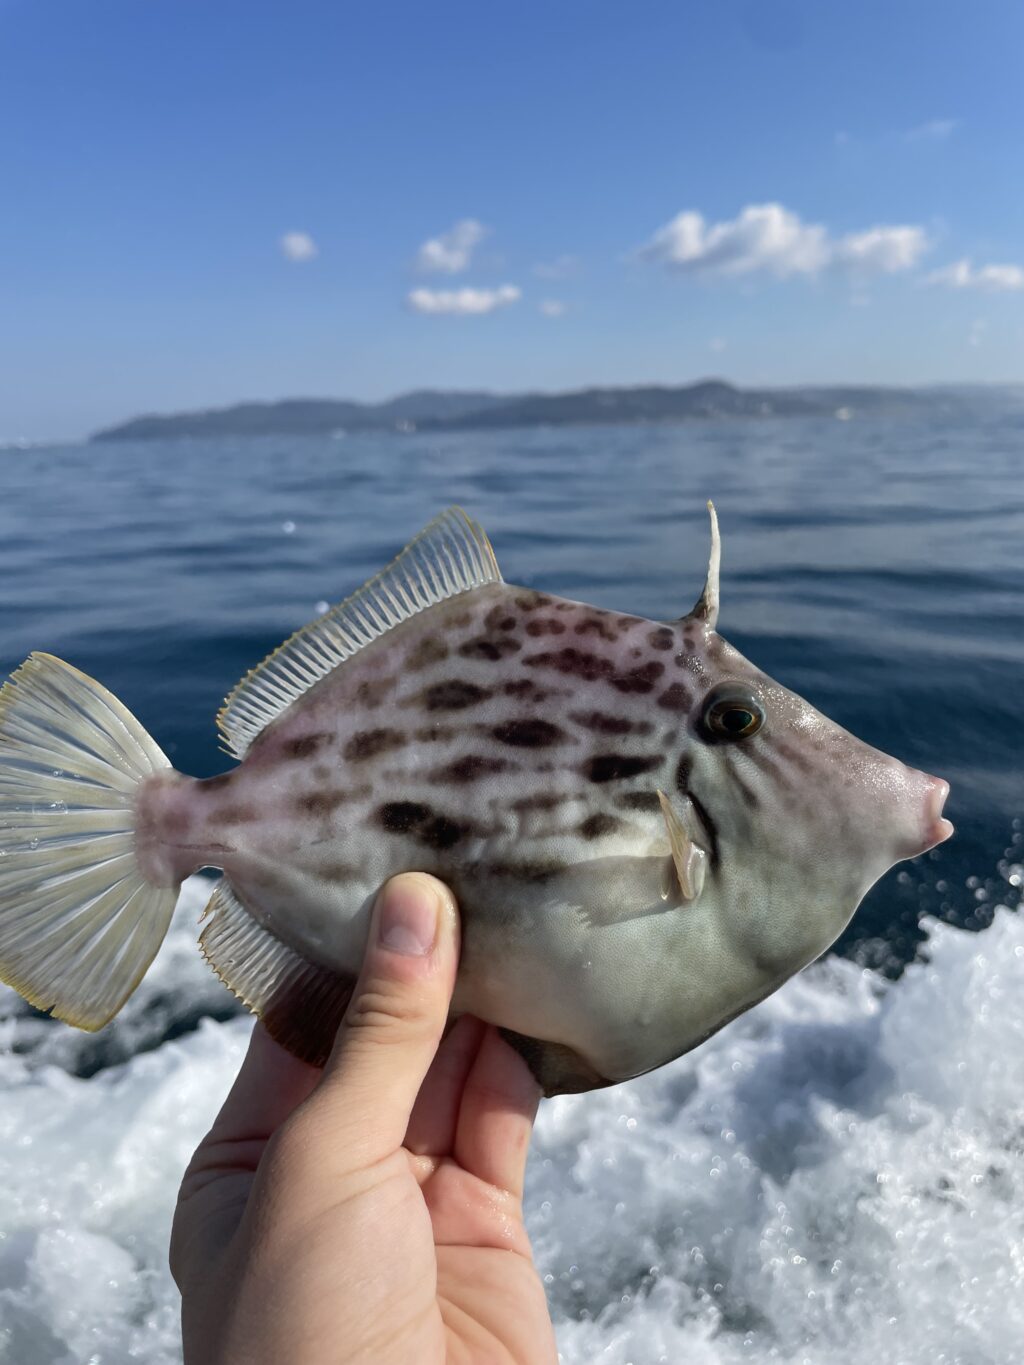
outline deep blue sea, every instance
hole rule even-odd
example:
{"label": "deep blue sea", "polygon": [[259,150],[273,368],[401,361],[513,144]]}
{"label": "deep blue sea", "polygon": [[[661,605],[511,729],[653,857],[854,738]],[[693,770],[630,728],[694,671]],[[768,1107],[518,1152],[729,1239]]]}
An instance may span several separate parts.
{"label": "deep blue sea", "polygon": [[[675,618],[691,607],[702,585],[709,539],[705,499],[715,499],[723,532],[721,632],[759,665],[862,738],[950,781],[954,839],[882,879],[834,953],[688,1056],[635,1083],[543,1105],[528,1173],[526,1215],[566,1365],[1012,1365],[1024,1339],[1024,920],[1019,914],[1024,859],[1024,412],[988,409],[965,421],[797,419],[666,426],[89,445],[0,451],[0,675],[33,650],[51,651],[92,674],[126,702],[180,769],[201,777],[230,766],[218,748],[213,716],[236,680],[290,633],[361,584],[446,504],[461,503],[488,528],[506,579],[652,618]],[[93,1037],[41,1019],[0,987],[0,1363],[15,1365],[177,1365],[177,1296],[166,1270],[167,1230],[179,1175],[238,1064],[249,1026],[195,952],[196,922],[210,885],[189,879],[166,944],[138,993],[112,1025]]]}
{"label": "deep blue sea", "polygon": [[708,542],[706,497],[716,500],[724,538],[721,631],[752,660],[865,740],[950,781],[955,838],[902,877],[893,872],[871,896],[843,941],[883,960],[885,940],[906,958],[921,910],[970,926],[985,925],[1024,803],[1024,416],[1003,414],[955,426],[914,421],[804,420],[479,433],[106,444],[0,453],[0,672],[6,674],[33,648],[56,653],[97,677],[139,715],[178,768],[202,777],[229,765],[217,747],[213,717],[233,683],[292,631],[360,585],[446,504],[460,502],[488,528],[507,579],[653,618],[674,618],[689,609],[702,584]]}

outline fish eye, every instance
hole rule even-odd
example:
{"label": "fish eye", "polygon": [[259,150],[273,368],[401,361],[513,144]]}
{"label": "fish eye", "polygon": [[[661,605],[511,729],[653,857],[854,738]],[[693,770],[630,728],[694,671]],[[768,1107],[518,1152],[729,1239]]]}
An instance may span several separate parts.
{"label": "fish eye", "polygon": [[735,741],[749,738],[760,730],[766,718],[762,704],[751,690],[733,684],[714,689],[705,702],[702,718],[704,727],[709,735],[721,741]]}

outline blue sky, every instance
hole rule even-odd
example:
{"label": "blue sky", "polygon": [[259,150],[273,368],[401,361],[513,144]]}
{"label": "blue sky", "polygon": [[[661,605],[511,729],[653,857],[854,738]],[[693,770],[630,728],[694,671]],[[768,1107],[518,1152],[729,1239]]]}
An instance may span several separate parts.
{"label": "blue sky", "polygon": [[1015,0],[866,0],[862,4],[575,0],[355,4],[324,0],[0,0],[0,439],[74,436],[131,414],[292,395],[383,397],[414,386],[560,389],[590,383],[682,382],[713,373],[741,382],[1024,380],[1024,8]]}

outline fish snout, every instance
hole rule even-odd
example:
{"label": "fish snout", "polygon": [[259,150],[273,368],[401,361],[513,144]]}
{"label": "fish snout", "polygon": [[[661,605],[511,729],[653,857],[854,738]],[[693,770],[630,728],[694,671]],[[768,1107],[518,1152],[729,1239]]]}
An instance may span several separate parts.
{"label": "fish snout", "polygon": [[907,830],[907,847],[900,855],[906,859],[919,856],[949,838],[955,832],[952,823],[941,815],[950,789],[948,781],[929,774],[911,769],[908,771],[910,782],[914,790],[917,813],[916,830]]}

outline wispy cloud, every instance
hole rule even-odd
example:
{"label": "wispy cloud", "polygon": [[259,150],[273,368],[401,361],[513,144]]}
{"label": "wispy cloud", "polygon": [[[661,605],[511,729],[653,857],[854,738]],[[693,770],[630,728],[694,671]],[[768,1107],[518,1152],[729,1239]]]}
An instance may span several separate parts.
{"label": "wispy cloud", "polygon": [[465,271],[470,265],[474,249],[488,234],[489,229],[477,220],[469,218],[459,221],[446,231],[424,242],[417,251],[416,264],[418,269],[424,272],[456,274]]}
{"label": "wispy cloud", "polygon": [[541,314],[548,318],[555,319],[564,316],[567,310],[567,306],[564,301],[551,299],[545,299],[539,303],[538,307]]}
{"label": "wispy cloud", "polygon": [[903,141],[909,142],[944,141],[952,135],[960,125],[961,120],[954,118],[933,118],[902,133]]}
{"label": "wispy cloud", "polygon": [[697,210],[683,211],[661,228],[637,253],[640,259],[699,277],[734,277],[760,272],[780,278],[817,275],[830,268],[860,274],[885,274],[912,269],[930,244],[922,227],[910,225],[880,225],[861,232],[833,238],[823,225],[806,223],[796,213],[777,203],[746,206],[735,219],[709,224]]}
{"label": "wispy cloud", "polygon": [[983,319],[976,319],[971,325],[967,338],[967,343],[969,347],[976,349],[981,346],[984,340],[984,335],[987,329],[987,321]]}
{"label": "wispy cloud", "polygon": [[413,311],[425,314],[471,316],[488,314],[519,301],[522,292],[518,286],[507,284],[494,288],[476,288],[466,287],[456,290],[436,290],[425,288],[413,289],[407,296],[407,304]]}
{"label": "wispy cloud", "polygon": [[318,245],[309,234],[303,231],[289,231],[282,235],[279,241],[280,250],[287,260],[298,263],[304,263],[316,258],[319,253]]}
{"label": "wispy cloud", "polygon": [[974,289],[989,292],[1009,292],[1024,289],[1024,267],[1014,264],[989,264],[975,267],[969,257],[964,257],[931,273],[925,283],[959,289]]}
{"label": "wispy cloud", "polygon": [[721,337],[713,337],[708,344],[709,350],[715,353],[721,353],[726,350],[728,343],[726,339]]}
{"label": "wispy cloud", "polygon": [[550,261],[537,263],[532,268],[532,273],[539,278],[550,280],[559,280],[568,278],[579,273],[581,266],[580,258],[571,254],[563,254]]}

